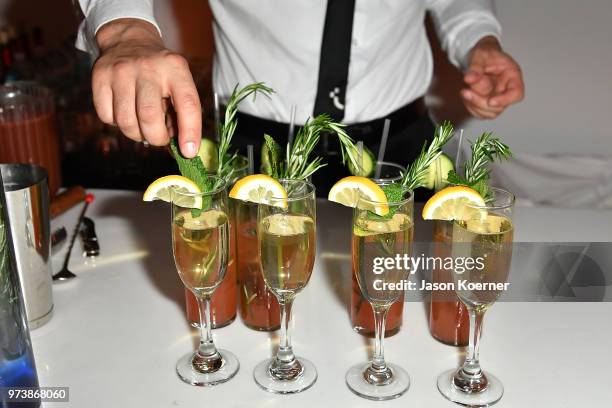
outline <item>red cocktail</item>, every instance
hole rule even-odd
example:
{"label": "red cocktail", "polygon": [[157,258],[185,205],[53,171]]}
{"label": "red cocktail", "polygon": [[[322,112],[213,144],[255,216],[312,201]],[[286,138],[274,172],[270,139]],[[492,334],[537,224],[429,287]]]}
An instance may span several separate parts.
{"label": "red cocktail", "polygon": [[[430,312],[430,331],[433,337],[446,344],[457,346],[467,346],[469,338],[469,317],[467,309],[463,303],[458,299],[454,290],[446,291],[432,291],[431,295]],[[443,259],[451,256],[452,233],[453,223],[448,221],[435,221],[434,226],[434,256],[439,257]],[[432,283],[453,282],[452,270],[434,269],[432,277]]]}
{"label": "red cocktail", "polygon": [[257,231],[257,204],[235,200],[236,241],[238,250],[236,254],[237,275],[240,304],[240,314],[244,324],[255,330],[266,331],[277,330],[280,326],[280,311],[278,301],[266,286],[262,273],[258,250]]}

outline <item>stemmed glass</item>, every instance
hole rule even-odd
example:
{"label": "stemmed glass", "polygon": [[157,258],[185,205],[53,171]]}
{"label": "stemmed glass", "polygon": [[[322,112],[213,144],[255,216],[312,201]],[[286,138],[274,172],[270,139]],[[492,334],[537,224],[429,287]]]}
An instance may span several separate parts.
{"label": "stemmed glass", "polygon": [[314,263],[316,247],[315,229],[316,219],[316,207],[315,188],[311,183],[299,180],[278,180],[287,192],[287,198],[269,198],[269,205],[258,205],[258,247],[263,276],[266,285],[279,301],[281,315],[280,342],[276,356],[259,363],[254,369],[254,379],[259,386],[270,392],[285,394],[300,392],[312,386],[317,378],[316,369],[311,362],[303,358],[295,356],[292,348],[289,327],[293,299],[307,284],[310,278]]}
{"label": "stemmed glass", "polygon": [[[373,310],[369,302],[363,298],[355,274],[352,272],[351,309],[351,320],[353,329],[358,332],[370,336],[374,335],[375,327],[373,316]],[[406,168],[396,163],[382,161],[376,163],[376,169],[379,173],[378,178],[372,176],[371,180],[380,185],[388,184],[400,181]],[[387,314],[385,333],[385,338],[397,333],[400,329],[402,322],[404,304],[402,295],[393,304],[390,308]]]}
{"label": "stemmed glass", "polygon": [[[399,201],[386,203],[371,201],[361,196],[353,214],[352,248],[353,268],[363,297],[369,302],[373,309],[375,326],[375,346],[372,361],[366,364],[361,363],[352,367],[346,374],[346,381],[349,388],[359,396],[374,400],[385,400],[399,397],[407,390],[410,384],[409,374],[401,367],[385,362],[383,345],[387,315],[391,306],[404,292],[399,286],[408,276],[409,271],[396,265],[391,268],[382,270],[375,268],[376,258],[396,258],[396,255],[411,255],[413,236],[413,193],[407,189]],[[373,209],[387,204],[390,212],[384,216],[376,215],[365,209]]]}
{"label": "stemmed glass", "polygon": [[223,179],[213,176],[209,176],[212,182],[219,187],[210,192],[194,194],[176,189],[171,190],[173,256],[180,277],[185,287],[193,293],[198,302],[200,319],[201,339],[197,350],[184,356],[177,362],[176,371],[181,380],[192,385],[207,386],[218,384],[230,380],[239,370],[239,363],[235,355],[227,351],[216,348],[212,337],[210,304],[212,295],[224,278],[227,268],[229,248],[229,221],[226,185]]}
{"label": "stemmed glass", "polygon": [[[475,267],[459,273],[455,268],[453,275],[456,293],[468,310],[470,326],[468,356],[461,368],[448,370],[438,377],[437,386],[442,395],[451,401],[468,406],[489,406],[500,400],[503,394],[503,385],[495,376],[482,370],[479,361],[479,342],[484,314],[503,292],[500,288],[507,281],[510,268],[512,253],[513,231],[512,215],[515,195],[505,190],[491,187],[490,191],[492,196],[485,206],[469,206],[468,219],[454,222],[452,234],[452,258],[474,259],[482,261],[482,267]],[[487,287],[469,287],[470,284],[494,284]]]}

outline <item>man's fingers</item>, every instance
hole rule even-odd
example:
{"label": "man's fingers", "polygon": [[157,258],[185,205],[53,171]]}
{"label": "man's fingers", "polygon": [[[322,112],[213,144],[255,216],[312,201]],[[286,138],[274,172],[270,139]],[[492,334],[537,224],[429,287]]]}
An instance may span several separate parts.
{"label": "man's fingers", "polygon": [[469,88],[471,91],[481,96],[486,97],[490,95],[494,90],[495,86],[493,81],[491,77],[487,75],[482,75],[480,79],[476,82],[470,85]]}
{"label": "man's fingers", "polygon": [[114,124],[113,109],[113,93],[111,88],[109,75],[100,68],[94,68],[92,75],[92,90],[94,106],[99,117],[102,122],[110,125]]}
{"label": "man's fingers", "polygon": [[519,67],[509,67],[509,68],[500,73],[497,77],[496,93],[499,94],[504,93],[508,87],[508,85],[511,81],[516,80],[520,81],[522,84],[522,76]]}
{"label": "man's fingers", "polygon": [[488,74],[498,75],[502,73],[509,68],[508,64],[506,63],[494,63],[490,65],[488,65],[485,69],[485,73]]}
{"label": "man's fingers", "polygon": [[135,93],[135,85],[133,77],[125,74],[113,82],[112,86],[113,96],[113,109],[114,121],[120,129],[124,135],[136,141],[141,141],[142,137],[140,133],[136,112]]}
{"label": "man's fingers", "polygon": [[140,131],[143,138],[153,145],[158,146],[162,146],[167,144],[169,140],[169,136],[165,124],[165,114],[163,109],[161,88],[154,82],[147,80],[140,80],[136,85],[136,110]]}
{"label": "man's fingers", "polygon": [[508,81],[505,92],[499,95],[492,97],[489,102],[491,106],[498,107],[506,107],[514,103],[516,103],[522,100],[524,96],[524,87],[522,82],[519,77]]}
{"label": "man's fingers", "polygon": [[187,76],[173,81],[170,86],[170,90],[173,104],[177,116],[179,144],[181,152],[184,156],[190,158],[195,156],[198,151],[201,137],[202,121],[202,114],[200,100],[191,76]]}
{"label": "man's fingers", "polygon": [[464,89],[461,93],[462,98],[463,98],[466,105],[471,105],[479,109],[499,113],[504,109],[498,106],[496,107],[490,105],[487,97],[478,94],[468,89]]}
{"label": "man's fingers", "polygon": [[467,84],[471,84],[477,82],[481,77],[484,73],[484,66],[478,63],[472,63],[468,68],[464,76],[464,80]]}
{"label": "man's fingers", "polygon": [[468,84],[469,85],[476,83],[480,78],[481,80],[482,75],[481,73],[474,71],[469,71],[465,74],[464,78],[464,82]]}
{"label": "man's fingers", "polygon": [[469,113],[478,118],[483,119],[495,119],[501,112],[500,113],[488,111],[486,110],[480,109],[472,105],[466,105],[466,109],[467,109]]}

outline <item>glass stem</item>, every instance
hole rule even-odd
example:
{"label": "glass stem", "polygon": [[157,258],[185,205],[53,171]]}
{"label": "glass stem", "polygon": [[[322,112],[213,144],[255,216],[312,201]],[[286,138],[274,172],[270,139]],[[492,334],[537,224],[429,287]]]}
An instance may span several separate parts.
{"label": "glass stem", "polygon": [[210,305],[211,300],[209,296],[202,297],[196,296],[199,308],[200,324],[201,334],[200,345],[198,351],[203,356],[208,356],[215,355],[217,351],[213,341],[212,334],[211,314]]}
{"label": "glass stem", "polygon": [[276,358],[284,363],[291,363],[295,358],[292,347],[291,342],[290,327],[289,329],[293,299],[292,297],[279,297],[279,303],[281,311],[281,317],[280,338],[279,347]]}
{"label": "glass stem", "polygon": [[386,322],[389,307],[380,308],[377,307],[373,308],[374,312],[375,334],[375,346],[372,361],[372,368],[377,371],[385,371],[387,368],[384,357],[384,341]]}
{"label": "glass stem", "polygon": [[484,315],[484,312],[469,308],[469,319],[470,323],[469,330],[469,340],[468,355],[462,368],[464,373],[470,376],[480,376],[482,372],[479,362],[479,345],[483,319]]}

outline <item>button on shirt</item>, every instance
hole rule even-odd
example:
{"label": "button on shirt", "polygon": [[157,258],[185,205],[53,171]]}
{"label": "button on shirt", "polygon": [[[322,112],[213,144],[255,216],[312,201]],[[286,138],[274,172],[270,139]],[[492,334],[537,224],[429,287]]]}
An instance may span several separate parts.
{"label": "button on shirt", "polygon": [[[358,123],[380,118],[424,95],[430,85],[433,69],[432,56],[424,25],[425,13],[430,10],[438,34],[451,62],[459,67],[464,67],[468,53],[478,40],[487,35],[501,36],[501,28],[493,13],[491,0],[356,0],[352,37],[348,84],[346,93],[344,123]],[[255,82],[264,82],[277,92],[271,99],[259,98],[254,102],[249,98],[241,104],[240,111],[262,118],[287,123],[290,118],[291,105],[296,105],[296,123],[301,124],[312,115],[317,89],[321,43],[327,3],[320,0],[287,1],[283,0],[209,0],[214,17],[213,23],[216,53],[214,61],[213,80],[214,89],[223,97],[228,97],[236,84],[244,85]],[[158,27],[154,17],[152,0],[79,0],[86,18],[80,28],[77,47],[95,53],[95,33],[104,23],[121,18],[136,18],[146,20]]]}

